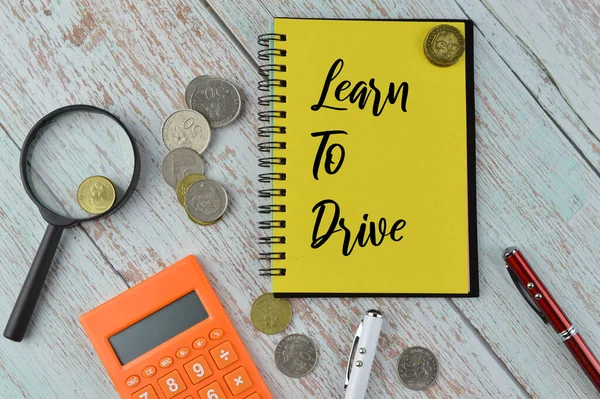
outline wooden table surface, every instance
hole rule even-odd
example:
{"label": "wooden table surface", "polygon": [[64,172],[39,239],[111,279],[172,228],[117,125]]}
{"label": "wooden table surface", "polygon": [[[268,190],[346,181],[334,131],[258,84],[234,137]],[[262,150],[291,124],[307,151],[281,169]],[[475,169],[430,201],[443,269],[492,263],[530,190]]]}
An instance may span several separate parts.
{"label": "wooden table surface", "polygon": [[[389,317],[377,355],[368,395],[372,399],[399,398],[597,398],[594,388],[550,328],[545,327],[517,293],[504,268],[500,253],[508,245],[520,246],[593,349],[600,354],[600,138],[600,53],[598,46],[600,7],[598,1],[534,0],[516,3],[509,0],[358,0],[332,1],[224,0],[166,1],[152,0],[6,1],[0,7],[0,173],[3,178],[0,188],[0,324],[4,326],[46,226],[22,188],[17,161],[25,135],[36,120],[61,105],[86,102],[112,111],[130,127],[139,143],[143,166],[138,190],[122,210],[108,218],[66,231],[25,340],[19,344],[0,338],[0,398],[114,398],[118,396],[78,322],[77,317],[190,253],[197,255],[276,398],[340,398],[347,350],[360,314],[371,306],[382,309]],[[316,340],[322,352],[316,371],[303,379],[289,379],[276,370],[272,351],[283,335],[266,336],[253,329],[248,315],[253,299],[270,288],[269,280],[258,276],[257,242],[257,127],[257,35],[268,31],[273,16],[354,18],[469,18],[475,21],[475,85],[477,132],[477,186],[481,296],[476,299],[292,299],[295,316],[286,333],[306,333]],[[234,123],[219,130],[204,157],[208,174],[228,187],[231,199],[230,209],[220,223],[207,229],[190,222],[161,176],[160,165],[166,153],[160,134],[161,121],[171,112],[184,106],[184,89],[189,80],[202,73],[222,77],[238,85],[243,95],[242,116]],[[432,349],[440,361],[439,381],[427,391],[415,392],[402,387],[395,372],[396,359],[405,348],[418,345]]]}

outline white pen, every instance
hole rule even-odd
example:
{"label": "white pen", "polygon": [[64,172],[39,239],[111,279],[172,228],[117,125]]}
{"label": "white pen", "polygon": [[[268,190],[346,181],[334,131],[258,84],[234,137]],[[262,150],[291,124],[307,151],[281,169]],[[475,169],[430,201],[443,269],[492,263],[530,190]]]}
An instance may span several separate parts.
{"label": "white pen", "polygon": [[354,339],[352,349],[349,358],[346,372],[345,387],[345,399],[364,399],[366,392],[373,362],[377,347],[379,337],[383,323],[383,317],[381,312],[377,310],[368,310],[365,315],[359,326]]}

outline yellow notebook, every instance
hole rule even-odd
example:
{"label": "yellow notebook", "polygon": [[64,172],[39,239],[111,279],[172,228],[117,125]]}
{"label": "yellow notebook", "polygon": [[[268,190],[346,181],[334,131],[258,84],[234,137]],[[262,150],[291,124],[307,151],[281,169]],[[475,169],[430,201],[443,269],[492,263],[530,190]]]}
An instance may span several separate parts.
{"label": "yellow notebook", "polygon": [[[258,102],[267,108],[259,116],[267,125],[260,128],[262,158],[259,164],[271,170],[260,175],[260,181],[269,185],[259,193],[272,202],[259,208],[268,220],[262,221],[264,251],[260,254],[270,262],[260,273],[272,276],[272,291],[279,296],[479,296],[477,259],[475,193],[475,139],[473,85],[473,45],[472,22],[462,20],[326,20],[275,18],[271,33],[260,37],[258,42],[265,47],[258,55],[266,63],[259,69],[264,78],[258,87],[265,92]],[[464,36],[465,52],[453,65],[442,67],[430,62],[424,51],[424,39],[432,29],[441,24],[455,26]]]}

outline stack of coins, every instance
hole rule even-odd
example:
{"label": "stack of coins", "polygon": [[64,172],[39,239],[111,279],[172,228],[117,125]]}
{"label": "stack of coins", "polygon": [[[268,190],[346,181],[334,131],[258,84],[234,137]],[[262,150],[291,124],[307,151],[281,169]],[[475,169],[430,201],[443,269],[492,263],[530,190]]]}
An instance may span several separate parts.
{"label": "stack of coins", "polygon": [[178,201],[184,207],[189,218],[196,223],[204,226],[216,223],[223,215],[228,205],[228,194],[220,183],[207,178],[204,174],[204,165],[200,155],[206,151],[211,141],[211,129],[224,126],[234,121],[239,114],[241,107],[241,98],[236,88],[227,81],[204,75],[192,80],[185,89],[185,99],[188,109],[182,109],[174,112],[166,118],[162,126],[162,135],[164,144],[170,152],[163,161],[162,172],[165,182],[175,189]]}

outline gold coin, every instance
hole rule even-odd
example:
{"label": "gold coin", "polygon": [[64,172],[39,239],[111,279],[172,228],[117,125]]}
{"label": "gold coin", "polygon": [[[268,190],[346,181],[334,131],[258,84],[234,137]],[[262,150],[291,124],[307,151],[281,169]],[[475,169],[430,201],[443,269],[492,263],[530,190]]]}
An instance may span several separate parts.
{"label": "gold coin", "polygon": [[190,174],[181,179],[177,185],[177,189],[176,191],[178,199],[181,205],[185,207],[185,195],[192,184],[200,180],[206,180],[206,176],[199,174]]}
{"label": "gold coin", "polygon": [[292,307],[288,300],[281,298],[275,298],[273,294],[268,293],[262,295],[255,300],[252,306],[250,316],[253,325],[260,331],[270,335],[279,333],[285,330],[291,322],[292,316]]}
{"label": "gold coin", "polygon": [[435,27],[429,31],[424,41],[424,51],[429,60],[434,64],[441,66],[450,66],[456,63],[461,57],[465,50],[465,40],[463,35],[460,30],[453,26],[443,24]]}
{"label": "gold coin", "polygon": [[108,178],[101,176],[92,176],[83,181],[78,188],[77,193],[77,200],[82,209],[91,214],[101,214],[107,212],[114,205],[116,198],[116,191],[114,185]]}

